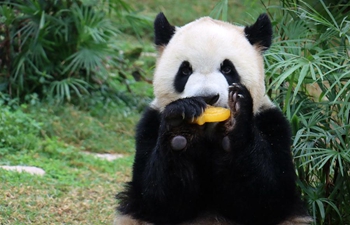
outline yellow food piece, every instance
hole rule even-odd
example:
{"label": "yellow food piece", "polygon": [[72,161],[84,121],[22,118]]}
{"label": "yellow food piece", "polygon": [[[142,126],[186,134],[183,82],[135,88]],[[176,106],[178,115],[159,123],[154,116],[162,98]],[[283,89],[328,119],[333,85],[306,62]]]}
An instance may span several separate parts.
{"label": "yellow food piece", "polygon": [[194,123],[197,123],[198,125],[202,125],[207,122],[221,122],[227,120],[230,116],[230,110],[225,108],[219,107],[207,106],[203,114],[194,120]]}

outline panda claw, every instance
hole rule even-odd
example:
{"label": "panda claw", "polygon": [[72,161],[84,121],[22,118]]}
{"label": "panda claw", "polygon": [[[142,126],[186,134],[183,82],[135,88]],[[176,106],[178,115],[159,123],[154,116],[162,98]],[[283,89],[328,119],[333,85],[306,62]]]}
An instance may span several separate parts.
{"label": "panda claw", "polygon": [[238,83],[233,83],[229,88],[229,97],[228,104],[231,111],[231,120],[237,119],[239,117],[247,117],[251,118],[252,114],[251,115],[253,103],[252,100],[249,90],[242,84]]}
{"label": "panda claw", "polygon": [[236,83],[233,83],[229,86],[232,87],[238,87],[240,86]]}
{"label": "panda claw", "polygon": [[241,90],[241,86],[239,84],[235,83],[233,83],[229,88],[230,95],[229,100],[230,107],[233,113],[235,114],[239,112],[241,107],[240,108],[240,103],[239,99],[243,99],[245,98],[243,94],[239,93],[237,93]]}
{"label": "panda claw", "polygon": [[240,104],[237,102],[236,101],[235,108],[235,112],[238,112],[240,109]]}
{"label": "panda claw", "polygon": [[237,98],[237,93],[235,92],[232,96],[232,101],[235,102]]}

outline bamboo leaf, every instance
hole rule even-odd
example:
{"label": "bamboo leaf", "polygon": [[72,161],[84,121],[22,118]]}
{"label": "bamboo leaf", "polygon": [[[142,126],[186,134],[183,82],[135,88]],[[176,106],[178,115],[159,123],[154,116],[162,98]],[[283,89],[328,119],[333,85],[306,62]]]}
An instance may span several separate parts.
{"label": "bamboo leaf", "polygon": [[45,23],[45,11],[43,11],[42,10],[41,15],[39,26],[39,29],[42,29],[44,27]]}
{"label": "bamboo leaf", "polygon": [[323,203],[321,200],[317,200],[315,201],[317,205],[322,219],[326,218],[325,217],[325,211]]}

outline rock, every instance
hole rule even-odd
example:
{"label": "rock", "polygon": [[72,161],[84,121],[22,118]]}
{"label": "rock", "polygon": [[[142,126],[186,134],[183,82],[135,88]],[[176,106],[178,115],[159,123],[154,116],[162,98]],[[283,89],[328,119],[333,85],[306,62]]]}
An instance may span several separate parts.
{"label": "rock", "polygon": [[37,167],[29,166],[0,166],[0,168],[10,171],[25,172],[29,173],[33,175],[38,175],[43,176],[45,173],[46,172],[42,169]]}
{"label": "rock", "polygon": [[109,154],[107,153],[103,154],[99,153],[83,152],[85,154],[91,155],[97,158],[104,159],[102,160],[112,161],[123,157],[125,155],[119,154]]}

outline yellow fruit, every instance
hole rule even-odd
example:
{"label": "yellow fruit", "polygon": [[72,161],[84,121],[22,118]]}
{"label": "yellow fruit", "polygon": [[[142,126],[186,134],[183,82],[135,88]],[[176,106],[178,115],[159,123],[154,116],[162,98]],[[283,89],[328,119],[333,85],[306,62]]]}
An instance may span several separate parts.
{"label": "yellow fruit", "polygon": [[227,120],[230,116],[230,110],[225,108],[219,107],[207,106],[203,114],[194,120],[194,123],[197,123],[198,125],[202,125],[207,122],[221,122]]}

